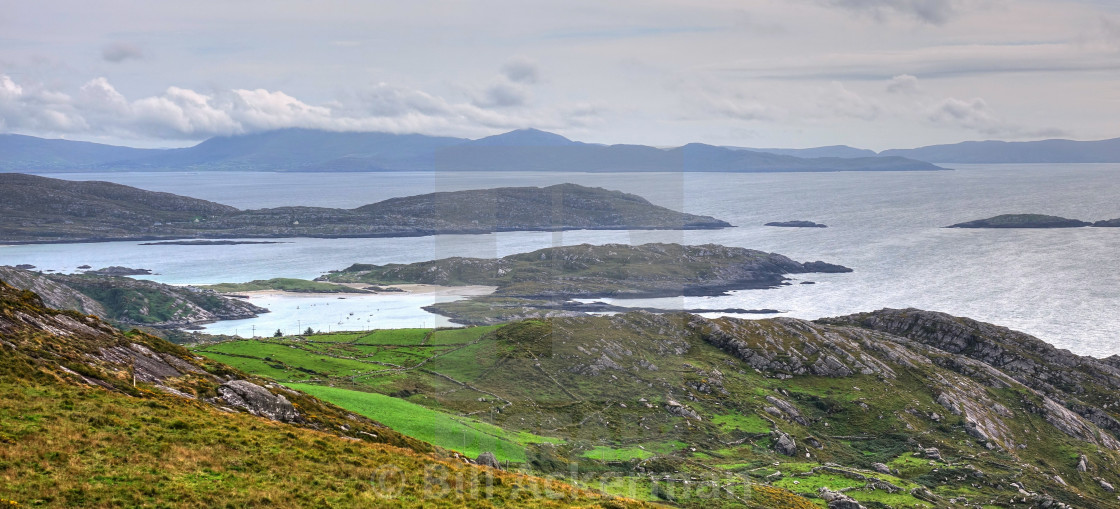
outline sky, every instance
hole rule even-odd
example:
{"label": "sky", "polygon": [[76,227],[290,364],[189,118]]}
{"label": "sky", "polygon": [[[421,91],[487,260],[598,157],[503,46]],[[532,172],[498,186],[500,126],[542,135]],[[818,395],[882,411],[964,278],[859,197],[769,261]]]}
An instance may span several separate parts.
{"label": "sky", "polygon": [[761,148],[847,145],[878,150],[974,140],[1105,139],[1120,135],[1120,2],[1097,0],[416,0],[404,1],[268,0],[174,1],[0,0],[0,132],[146,147],[188,146],[213,136],[243,134],[290,127],[481,137],[530,126],[589,142],[675,146],[693,142]]}

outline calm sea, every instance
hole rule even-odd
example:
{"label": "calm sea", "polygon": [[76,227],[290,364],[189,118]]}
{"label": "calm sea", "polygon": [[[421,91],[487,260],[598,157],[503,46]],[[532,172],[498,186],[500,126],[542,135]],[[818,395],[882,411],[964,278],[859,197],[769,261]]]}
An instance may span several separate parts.
{"label": "calm sea", "polygon": [[[1120,277],[1114,260],[1120,246],[1120,229],[965,230],[939,228],[944,225],[1006,213],[1043,213],[1088,220],[1120,218],[1120,165],[956,165],[954,171],[739,174],[713,173],[605,174],[571,173],[326,173],[142,173],[48,174],[56,178],[108,181],[202,198],[244,208],[296,205],[354,207],[391,197],[451,190],[570,182],[636,193],[667,207],[727,220],[738,227],[712,231],[610,231],[534,232],[391,239],[286,239],[280,244],[221,246],[141,246],[136,242],[0,247],[0,264],[33,264],[43,270],[72,271],[84,263],[96,267],[115,265],[153,269],[155,280],[174,284],[232,282],[275,277],[309,278],[356,263],[405,263],[450,256],[493,257],[558,245],[649,242],[716,243],[781,253],[800,261],[822,260],[854,268],[851,274],[797,276],[817,284],[737,292],[724,297],[658,299],[615,303],[657,307],[778,309],[782,316],[814,318],[892,307],[915,307],[966,316],[1024,331],[1076,353],[1104,356],[1120,353],[1120,313],[1113,312],[1120,296]],[[259,300],[274,311],[258,319],[215,323],[207,330],[240,334],[311,327],[324,330],[442,325],[445,320],[420,310],[433,296],[387,296],[367,297],[275,297]],[[824,230],[763,227],[764,222],[799,219],[828,224]]]}

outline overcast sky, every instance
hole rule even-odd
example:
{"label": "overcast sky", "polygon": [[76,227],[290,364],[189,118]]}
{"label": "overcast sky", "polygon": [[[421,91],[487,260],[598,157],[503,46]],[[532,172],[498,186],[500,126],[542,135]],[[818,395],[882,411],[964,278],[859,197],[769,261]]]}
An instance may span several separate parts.
{"label": "overcast sky", "polygon": [[677,145],[691,142],[758,147],[802,147],[843,144],[879,150],[981,139],[1029,140],[1047,138],[1100,139],[1120,136],[1120,2],[1097,0],[821,0],[309,1],[58,1],[0,0],[0,132],[144,146],[185,146],[209,137],[288,127],[405,132],[476,137],[532,126],[587,142]]}

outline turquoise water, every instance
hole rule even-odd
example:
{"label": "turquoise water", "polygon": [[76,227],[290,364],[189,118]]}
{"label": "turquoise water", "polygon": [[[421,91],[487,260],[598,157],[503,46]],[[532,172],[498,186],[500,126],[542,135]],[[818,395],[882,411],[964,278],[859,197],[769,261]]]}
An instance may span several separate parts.
{"label": "turquoise water", "polygon": [[[42,269],[73,271],[80,265],[119,265],[154,269],[153,279],[174,284],[232,282],[275,277],[309,278],[356,263],[405,263],[449,256],[492,257],[557,245],[648,242],[717,243],[781,253],[800,261],[823,260],[852,267],[855,273],[797,276],[818,284],[739,292],[715,298],[681,298],[618,302],[624,305],[696,308],[770,308],[783,311],[780,316],[815,318],[890,307],[917,307],[967,316],[1021,330],[1078,353],[1102,356],[1120,353],[1120,317],[1110,311],[1120,296],[1120,279],[1113,261],[1120,244],[1120,229],[982,230],[942,229],[943,225],[1005,213],[1035,212],[1089,220],[1120,218],[1120,165],[958,165],[956,171],[889,173],[876,172],[741,174],[710,173],[680,174],[413,173],[313,174],[257,173],[157,173],[51,174],[59,178],[107,180],[153,190],[174,192],[246,208],[286,205],[353,207],[395,196],[464,189],[571,182],[637,193],[660,205],[727,220],[738,227],[711,231],[617,231],[527,232],[390,239],[285,239],[283,244],[220,246],[140,246],[135,242],[0,247],[0,264],[30,263]],[[387,302],[374,299],[346,299],[348,310],[384,327],[440,324],[440,319],[419,309],[433,298],[415,296]],[[297,303],[268,302],[274,312],[257,319],[258,328],[287,328],[299,305],[298,322],[335,326],[342,317],[323,306],[313,313],[302,300]],[[765,221],[808,219],[830,225],[825,229],[764,228]],[[254,323],[237,321],[237,331]],[[229,321],[213,327],[225,331]]]}

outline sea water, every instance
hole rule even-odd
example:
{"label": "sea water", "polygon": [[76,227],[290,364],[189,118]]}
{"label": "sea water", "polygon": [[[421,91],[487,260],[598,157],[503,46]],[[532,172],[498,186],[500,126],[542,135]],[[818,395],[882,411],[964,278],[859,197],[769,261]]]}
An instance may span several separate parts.
{"label": "sea water", "polygon": [[[727,220],[737,227],[720,230],[517,232],[491,234],[369,239],[272,239],[283,243],[222,246],[141,245],[137,242],[0,246],[0,264],[34,264],[41,270],[72,272],[80,265],[149,268],[158,274],[147,278],[174,284],[202,284],[282,277],[310,278],[357,263],[406,263],[450,256],[494,257],[559,245],[650,242],[715,243],[781,253],[799,261],[821,260],[854,268],[853,274],[796,274],[791,285],[775,289],[735,291],[726,296],[613,301],[619,305],[696,309],[776,309],[782,317],[817,318],[891,307],[914,307],[966,316],[1020,330],[1077,353],[1104,356],[1120,353],[1120,315],[1112,311],[1120,294],[1120,280],[1113,257],[1120,246],[1120,228],[1026,229],[944,229],[945,225],[1007,213],[1043,213],[1091,221],[1120,217],[1120,164],[1080,164],[1072,165],[953,165],[954,171],[794,173],[448,173],[150,173],[46,174],[56,178],[108,181],[207,199],[243,208],[295,205],[354,207],[392,197],[442,191],[569,182],[636,193],[659,205]],[[294,333],[298,327],[355,329],[444,325],[447,321],[420,309],[446,296],[389,294],[373,296],[307,296],[255,297],[253,301],[274,311],[259,318],[210,324],[207,331],[248,335],[249,329]],[[762,226],[768,221],[807,220],[828,224],[829,228],[782,228]]]}

